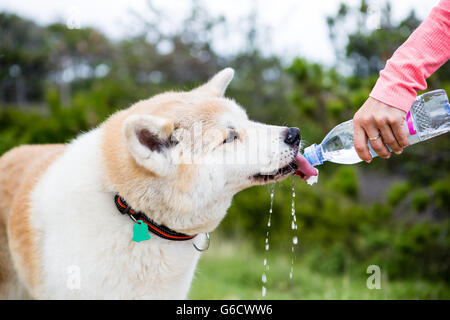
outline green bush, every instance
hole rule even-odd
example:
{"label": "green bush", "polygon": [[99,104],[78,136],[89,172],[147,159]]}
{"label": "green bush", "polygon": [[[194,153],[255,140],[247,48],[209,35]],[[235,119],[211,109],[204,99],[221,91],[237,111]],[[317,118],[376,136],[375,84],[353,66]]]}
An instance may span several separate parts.
{"label": "green bush", "polygon": [[330,101],[326,105],[329,112],[330,112],[333,117],[338,118],[340,118],[339,117],[345,109],[346,107],[345,103],[342,100],[338,99],[334,99]]}
{"label": "green bush", "polygon": [[450,183],[449,179],[444,179],[446,180],[441,180],[434,182],[432,186],[437,205],[438,207],[447,211],[447,212],[450,211]]}
{"label": "green bush", "polygon": [[[95,68],[100,63],[108,65],[109,73],[102,77],[77,78],[70,83],[70,97],[61,97],[61,84],[43,74],[41,81],[35,81],[37,71],[33,68],[27,83],[38,83],[40,94],[34,94],[36,107],[1,104],[0,109],[0,155],[18,144],[68,142],[79,134],[96,126],[116,110],[163,91],[188,89],[205,80],[222,67],[231,66],[236,69],[236,76],[226,94],[246,108],[251,119],[269,123],[300,127],[302,134],[302,146],[320,141],[330,129],[342,121],[351,119],[354,113],[365,101],[379,73],[365,74],[364,68],[367,61],[376,61],[370,68],[380,67],[380,56],[370,56],[375,52],[382,53],[383,58],[389,55],[389,49],[401,44],[385,38],[390,33],[382,32],[355,33],[349,48],[360,55],[348,55],[344,64],[354,63],[361,69],[349,75],[340,73],[336,68],[328,68],[297,57],[286,69],[281,57],[266,57],[256,47],[231,57],[222,57],[213,51],[208,43],[196,43],[200,36],[190,37],[189,28],[179,28],[187,34],[174,35],[174,53],[159,56],[155,43],[148,42],[144,36],[116,42],[110,41],[93,30],[67,30],[63,24],[44,29],[53,36],[33,42],[33,46],[48,45],[49,55],[32,65],[53,67],[52,72],[61,72],[57,64],[67,59]],[[449,160],[450,140],[444,135],[405,149],[401,156],[394,156],[388,160],[376,159],[370,165],[371,170],[402,180],[391,187],[386,193],[386,202],[364,203],[359,197],[365,187],[358,179],[357,170],[365,170],[366,166],[349,166],[327,163],[321,166],[319,183],[310,187],[297,178],[295,207],[298,230],[291,230],[291,178],[277,184],[270,230],[267,226],[271,186],[254,187],[243,191],[235,196],[228,214],[217,230],[221,235],[220,239],[237,239],[249,244],[258,255],[264,250],[265,238],[268,230],[271,249],[289,253],[294,234],[299,238],[298,253],[312,269],[322,273],[344,274],[350,270],[363,270],[370,264],[379,264],[391,278],[417,277],[442,279],[448,282],[450,265],[449,214],[450,201]],[[443,67],[430,80],[430,88],[442,88],[450,90],[450,68]],[[398,214],[396,208],[404,198],[411,200],[411,207],[405,206],[405,212]],[[21,64],[17,57],[27,58],[27,54],[10,55],[8,65]],[[258,285],[245,274],[237,280],[248,285]],[[10,82],[8,68],[0,68],[5,83]],[[155,71],[162,74],[157,82],[149,76]],[[424,212],[428,208],[426,216],[411,215],[409,211]],[[403,32],[396,24],[389,28],[390,32]],[[8,49],[20,51],[22,43]],[[78,41],[90,44],[86,47],[76,45]],[[200,56],[209,58],[201,61]]]}
{"label": "green bush", "polygon": [[337,170],[332,179],[327,183],[330,190],[355,199],[358,195],[358,183],[356,173],[354,168],[349,166],[340,166]]}
{"label": "green bush", "polygon": [[416,212],[421,212],[425,210],[429,204],[431,199],[429,195],[423,190],[416,190],[413,195],[412,204]]}
{"label": "green bush", "polygon": [[394,206],[398,204],[407,195],[411,188],[409,184],[406,182],[398,182],[394,184],[393,184],[389,190],[388,188],[387,197],[387,201],[389,204]]}

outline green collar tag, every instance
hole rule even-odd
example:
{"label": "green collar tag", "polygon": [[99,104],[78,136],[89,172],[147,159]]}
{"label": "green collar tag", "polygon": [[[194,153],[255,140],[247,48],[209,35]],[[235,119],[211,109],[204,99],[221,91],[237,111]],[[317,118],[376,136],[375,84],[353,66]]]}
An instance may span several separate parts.
{"label": "green collar tag", "polygon": [[148,226],[141,220],[137,220],[137,224],[136,222],[133,226],[133,234],[132,241],[138,242],[147,240],[151,239],[151,237],[148,230]]}

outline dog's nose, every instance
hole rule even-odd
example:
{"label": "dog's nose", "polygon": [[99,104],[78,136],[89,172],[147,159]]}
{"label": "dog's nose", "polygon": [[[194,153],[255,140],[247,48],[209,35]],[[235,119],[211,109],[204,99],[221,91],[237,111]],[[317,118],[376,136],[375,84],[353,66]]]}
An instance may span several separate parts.
{"label": "dog's nose", "polygon": [[293,127],[288,129],[286,133],[286,136],[284,140],[285,143],[291,146],[294,146],[299,144],[301,136],[299,128]]}

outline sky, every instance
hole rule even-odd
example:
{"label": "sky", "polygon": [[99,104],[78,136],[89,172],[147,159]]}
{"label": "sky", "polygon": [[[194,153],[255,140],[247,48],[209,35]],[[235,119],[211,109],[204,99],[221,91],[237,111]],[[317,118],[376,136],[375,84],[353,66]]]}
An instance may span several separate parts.
{"label": "sky", "polygon": [[[230,23],[231,28],[229,34],[218,34],[213,45],[215,49],[226,54],[232,53],[245,45],[241,30],[242,24],[248,22],[248,17],[252,8],[256,8],[259,22],[267,34],[259,44],[265,54],[277,54],[286,58],[301,56],[326,65],[332,65],[335,61],[334,52],[328,37],[328,31],[326,23],[326,16],[335,14],[340,3],[344,2],[351,6],[359,5],[360,0],[232,0],[223,1],[213,0],[197,0],[214,16],[224,15]],[[149,13],[147,0],[41,0],[37,1],[29,0],[21,0],[9,1],[1,0],[0,9],[22,15],[44,25],[53,22],[63,22],[72,27],[83,27],[90,26],[99,29],[114,39],[119,39],[138,32],[139,27],[132,12],[136,12],[145,17]],[[183,0],[152,0],[154,6],[163,10],[167,19],[161,27],[169,29],[189,13],[191,1]],[[424,19],[438,0],[396,0],[391,2],[394,20],[398,21],[406,16],[413,8],[419,18]],[[385,0],[371,0],[372,7],[376,9],[384,4]]]}

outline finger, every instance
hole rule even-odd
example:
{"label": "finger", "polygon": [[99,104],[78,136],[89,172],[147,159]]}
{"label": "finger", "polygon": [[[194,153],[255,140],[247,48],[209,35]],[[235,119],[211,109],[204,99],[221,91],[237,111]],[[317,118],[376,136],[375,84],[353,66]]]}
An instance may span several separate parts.
{"label": "finger", "polygon": [[[375,140],[371,140],[369,139],[369,142],[372,148],[377,154],[379,156],[383,158],[389,158],[391,154],[383,142],[381,136]],[[370,124],[363,128],[365,130],[368,137],[373,138],[381,134],[378,128],[373,124]]]}
{"label": "finger", "polygon": [[367,145],[367,138],[365,130],[358,124],[354,121],[354,146],[359,158],[369,163],[372,159],[369,149]]}
{"label": "finger", "polygon": [[400,154],[403,150],[403,149],[399,144],[394,135],[390,126],[385,123],[379,127],[384,144],[387,144],[395,153]]}
{"label": "finger", "polygon": [[409,145],[409,143],[404,125],[404,121],[402,119],[398,119],[398,120],[391,122],[390,123],[393,133],[396,139],[400,146],[405,147]]}

